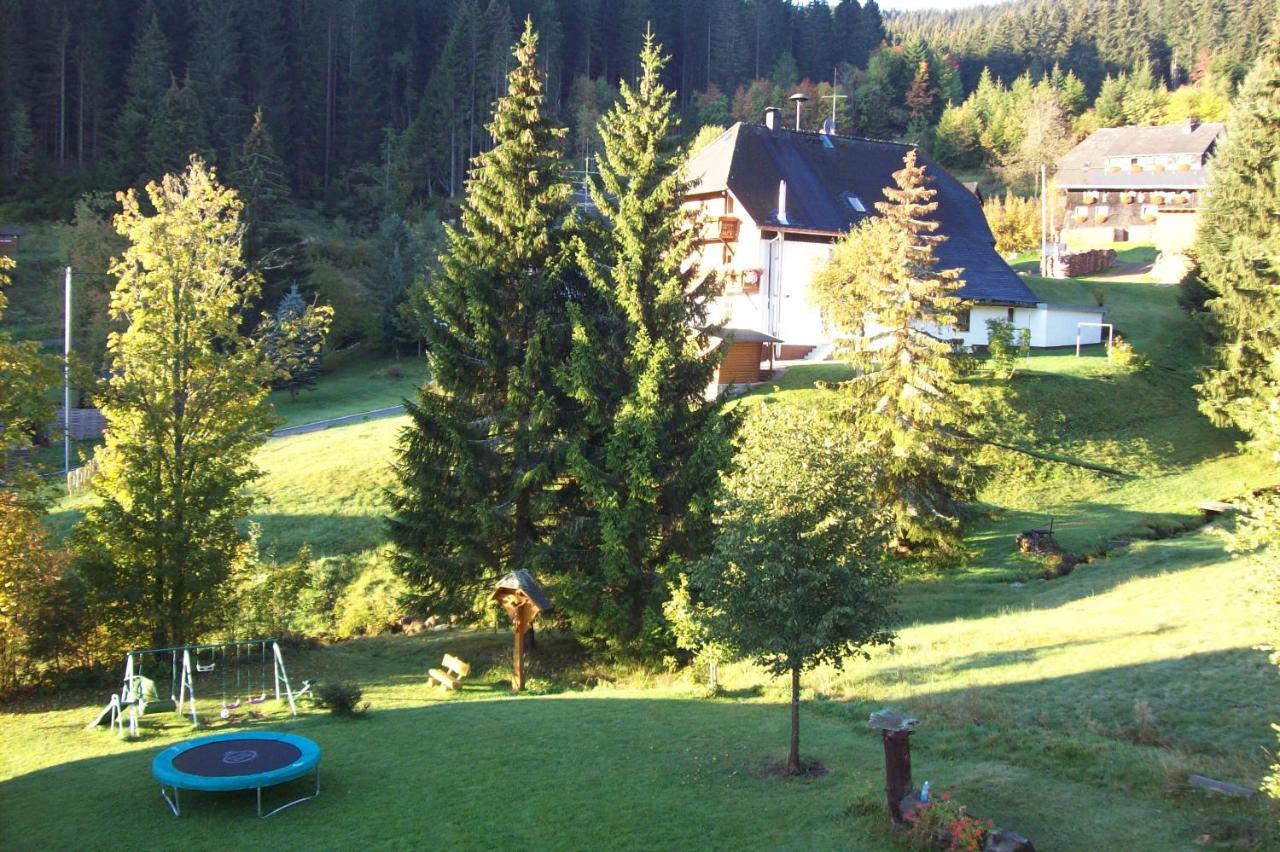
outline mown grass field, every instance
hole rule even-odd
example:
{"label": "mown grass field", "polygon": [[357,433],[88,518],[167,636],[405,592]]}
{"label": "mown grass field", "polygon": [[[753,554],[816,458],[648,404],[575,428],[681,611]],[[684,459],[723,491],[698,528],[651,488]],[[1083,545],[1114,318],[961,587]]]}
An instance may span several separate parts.
{"label": "mown grass field", "polygon": [[[924,720],[913,742],[915,776],[1034,838],[1039,849],[1190,849],[1206,833],[1227,848],[1264,848],[1273,841],[1262,804],[1212,799],[1185,784],[1190,771],[1253,784],[1264,770],[1275,675],[1255,645],[1263,635],[1261,614],[1241,604],[1239,591],[1250,570],[1245,561],[1226,559],[1216,538],[1204,535],[1142,544],[1094,572],[968,595],[988,602],[967,618],[916,611],[891,652],[806,676],[802,752],[830,769],[823,778],[787,781],[769,770],[785,753],[787,720],[783,685],[742,664],[722,672],[727,697],[707,699],[686,674],[621,673],[580,665],[559,638],[547,633],[530,671],[534,695],[513,697],[504,683],[510,671],[508,634],[479,631],[369,638],[287,655],[292,678],[351,678],[363,684],[372,709],[364,720],[337,719],[318,711],[262,723],[312,737],[324,748],[322,797],[262,823],[253,817],[251,795],[184,796],[184,817],[171,818],[150,778],[149,761],[162,746],[191,734],[175,717],[147,717],[143,740],[125,744],[106,732],[82,730],[99,695],[77,694],[11,708],[0,717],[0,846],[33,849],[166,842],[197,849],[256,844],[279,848],[395,848],[427,842],[451,848],[666,848],[675,846],[878,850],[897,847],[882,827],[882,748],[864,725],[870,711],[895,706]],[[446,696],[428,686],[423,674],[446,650],[474,662],[476,670],[460,696]],[[205,715],[216,719],[218,684],[207,674],[196,688],[210,697]]]}
{"label": "mown grass field", "polygon": [[[901,596],[902,627],[895,648],[805,676],[801,752],[830,769],[824,777],[789,781],[769,771],[786,747],[785,685],[742,663],[722,669],[723,696],[707,699],[691,672],[619,671],[582,662],[551,632],[531,665],[532,695],[509,693],[509,633],[483,630],[366,638],[288,654],[292,678],[351,679],[363,684],[372,709],[363,720],[334,719],[321,712],[260,722],[313,737],[324,748],[322,796],[263,823],[253,818],[250,796],[184,797],[187,813],[173,820],[150,779],[149,760],[162,746],[192,733],[173,719],[134,744],[83,728],[105,692],[67,692],[0,707],[0,848],[34,849],[167,842],[194,849],[259,844],[282,848],[435,845],[460,848],[730,847],[880,850],[898,848],[884,829],[882,747],[864,722],[871,711],[894,706],[923,720],[912,746],[916,776],[1029,837],[1043,850],[1267,849],[1280,847],[1276,816],[1263,801],[1214,798],[1187,785],[1192,772],[1252,787],[1260,781],[1275,743],[1276,678],[1263,650],[1265,615],[1250,597],[1255,568],[1248,558],[1230,556],[1213,530],[1198,530],[1197,500],[1227,498],[1274,480],[1274,470],[1236,453],[1236,435],[1215,429],[1196,409],[1192,386],[1201,356],[1172,289],[1136,284],[1031,281],[1041,296],[1064,302],[1090,301],[1099,287],[1119,329],[1154,365],[1144,372],[1116,368],[1097,346],[1078,359],[1068,352],[1037,353],[1011,383],[1012,401],[993,423],[1002,439],[1118,470],[1119,476],[1038,461],[1005,460],[984,491],[963,567],[908,580]],[[381,498],[400,417],[272,441],[260,453],[263,543],[285,559],[304,541],[320,556],[354,557],[383,543]],[[1050,519],[1065,548],[1092,558],[1064,577],[1043,580],[1044,564],[1014,552],[1013,535]],[[840,364],[800,366],[741,404],[824,403],[819,383],[849,376]],[[427,686],[423,673],[447,650],[475,664],[463,694],[447,697]],[[217,716],[216,685],[205,684],[207,717]],[[54,520],[65,528],[78,507],[68,502]]]}

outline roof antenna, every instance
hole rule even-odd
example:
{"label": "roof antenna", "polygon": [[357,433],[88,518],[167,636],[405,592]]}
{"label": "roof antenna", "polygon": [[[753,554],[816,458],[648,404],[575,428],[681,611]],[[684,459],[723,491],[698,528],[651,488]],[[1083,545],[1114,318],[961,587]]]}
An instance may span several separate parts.
{"label": "roof antenna", "polygon": [[801,129],[800,122],[801,110],[802,104],[808,101],[809,97],[801,91],[789,96],[789,100],[795,104],[796,110],[796,121],[795,130],[798,131]]}

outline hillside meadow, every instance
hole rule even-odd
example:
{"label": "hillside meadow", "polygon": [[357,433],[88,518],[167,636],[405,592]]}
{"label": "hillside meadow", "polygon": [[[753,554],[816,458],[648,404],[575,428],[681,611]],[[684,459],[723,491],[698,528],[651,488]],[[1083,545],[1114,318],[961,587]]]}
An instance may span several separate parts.
{"label": "hillside meadow", "polygon": [[[1192,772],[1253,787],[1267,770],[1276,702],[1275,674],[1264,653],[1265,615],[1250,597],[1256,566],[1246,557],[1232,557],[1215,528],[1203,528],[1196,502],[1233,496],[1267,483],[1265,468],[1235,450],[1238,436],[1216,429],[1195,410],[1196,332],[1169,288],[1136,283],[1032,281],[1039,294],[1062,302],[1104,298],[1119,331],[1152,363],[1148,369],[1118,368],[1101,351],[1036,353],[1011,382],[1008,404],[990,418],[999,440],[1111,472],[990,450],[996,471],[975,512],[963,566],[906,580],[901,599],[902,626],[895,646],[803,678],[802,752],[828,769],[821,777],[787,781],[772,771],[787,746],[786,687],[745,662],[721,669],[722,694],[709,698],[698,669],[643,671],[591,664],[554,630],[542,630],[528,695],[510,694],[510,634],[489,628],[449,630],[424,636],[381,635],[285,651],[293,680],[350,680],[362,685],[371,708],[363,719],[339,719],[311,707],[294,720],[276,710],[253,722],[310,736],[323,748],[321,797],[262,823],[253,818],[250,796],[184,796],[184,816],[173,820],[150,777],[149,761],[162,745],[191,736],[190,727],[170,715],[145,717],[144,737],[134,743],[84,728],[107,690],[62,691],[7,704],[0,715],[0,846],[55,849],[107,837],[112,845],[166,841],[197,849],[252,843],[284,848],[435,843],[462,848],[700,846],[880,850],[899,844],[884,828],[882,746],[864,722],[872,711],[890,706],[922,719],[912,746],[916,778],[1035,840],[1038,849],[1273,848],[1280,840],[1265,802],[1214,797],[1187,784]],[[259,452],[261,544],[281,559],[309,544],[314,558],[368,565],[382,561],[384,498],[400,416],[272,440]],[[738,405],[823,404],[826,386],[849,376],[839,364],[798,365]],[[1020,530],[1051,523],[1062,546],[1082,560],[1069,575],[1051,578],[1044,560],[1018,554],[1012,540]],[[461,693],[447,696],[429,686],[424,671],[448,651],[475,666]],[[219,731],[217,684],[197,682],[204,717]],[[65,533],[89,498],[79,497],[57,506],[51,524]],[[343,414],[342,397],[322,384],[314,410]],[[352,367],[350,393],[370,383]]]}

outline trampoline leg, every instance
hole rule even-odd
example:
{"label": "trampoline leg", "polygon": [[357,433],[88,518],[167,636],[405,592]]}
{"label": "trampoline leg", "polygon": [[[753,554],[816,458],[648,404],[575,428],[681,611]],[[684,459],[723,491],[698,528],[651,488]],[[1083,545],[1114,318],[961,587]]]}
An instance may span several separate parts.
{"label": "trampoline leg", "polygon": [[174,798],[170,799],[163,784],[160,788],[161,794],[173,813],[175,817],[180,816],[180,805],[179,792],[178,788],[174,787]]}
{"label": "trampoline leg", "polygon": [[316,782],[315,793],[311,795],[302,797],[278,807],[264,815],[262,811],[261,797],[262,787],[257,788],[258,816],[263,819],[267,818],[294,805],[313,799],[319,796],[320,792],[320,779],[318,765],[316,771]]}

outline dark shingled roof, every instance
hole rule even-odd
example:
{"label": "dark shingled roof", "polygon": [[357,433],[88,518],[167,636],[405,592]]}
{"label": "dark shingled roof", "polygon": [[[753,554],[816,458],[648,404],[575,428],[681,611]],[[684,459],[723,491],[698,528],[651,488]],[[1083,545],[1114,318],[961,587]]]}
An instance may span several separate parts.
{"label": "dark shingled roof", "polygon": [[503,590],[517,589],[525,593],[538,608],[540,612],[547,613],[553,611],[554,607],[541,587],[524,568],[507,573],[496,585],[493,597],[497,597],[499,592]]}
{"label": "dark shingled roof", "polygon": [[1203,168],[1183,172],[1172,169],[1161,172],[1106,172],[1107,159],[1161,156],[1192,156],[1202,161],[1210,154],[1217,141],[1226,131],[1223,123],[1205,123],[1196,125],[1182,124],[1154,126],[1129,126],[1099,129],[1078,144],[1058,161],[1054,181],[1060,187],[1071,188],[1083,187],[1105,189],[1198,189],[1206,183],[1208,172]]}
{"label": "dark shingled roof", "polygon": [[[691,158],[687,172],[694,193],[730,190],[761,229],[838,236],[875,211],[874,203],[884,200],[883,187],[893,185],[892,173],[900,169],[910,145],[790,130],[770,130],[764,126],[739,122]],[[1034,306],[1039,300],[994,249],[994,239],[978,201],[971,192],[921,151],[917,154],[936,190],[938,234],[948,238],[936,250],[942,268],[961,267],[965,284],[959,295],[971,301]],[[786,222],[779,221],[777,208],[779,181],[787,183]],[[857,213],[848,198],[856,197],[866,212]]]}

